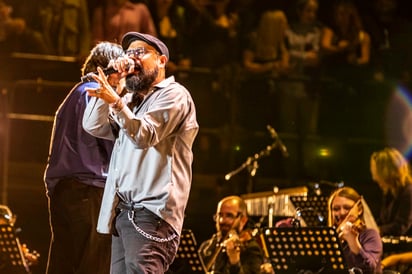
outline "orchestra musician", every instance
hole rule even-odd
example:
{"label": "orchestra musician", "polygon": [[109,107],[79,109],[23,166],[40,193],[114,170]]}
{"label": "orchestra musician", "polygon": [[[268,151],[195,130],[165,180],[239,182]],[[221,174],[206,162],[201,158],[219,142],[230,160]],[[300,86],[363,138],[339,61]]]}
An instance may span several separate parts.
{"label": "orchestra musician", "polygon": [[228,196],[219,201],[214,217],[217,232],[209,239],[203,242],[200,246],[199,250],[200,258],[205,268],[207,273],[220,274],[234,274],[240,273],[244,274],[259,273],[274,273],[270,263],[265,263],[265,259],[263,251],[257,241],[253,236],[252,230],[247,227],[248,219],[247,206],[242,198],[238,196]]}
{"label": "orchestra musician", "polygon": [[346,263],[349,269],[357,269],[361,270],[363,274],[373,274],[382,273],[380,257],[381,258],[383,250],[383,246],[376,223],[368,206],[361,195],[359,195],[352,187],[342,187],[333,192],[329,198],[328,203],[328,226],[332,226],[336,228],[339,236],[342,242],[342,252]]}
{"label": "orchestra musician", "polygon": [[372,179],[377,183],[383,194],[383,198],[377,221],[381,236],[412,236],[412,178],[408,161],[401,152],[394,148],[385,148],[381,150],[373,152],[370,158],[370,168]]}
{"label": "orchestra musician", "polygon": [[[33,250],[33,251],[29,250],[26,244],[21,244],[18,238],[16,238],[17,248],[22,256],[23,264],[26,273],[31,273],[30,267],[38,264],[39,259],[40,255],[37,251]],[[4,205],[0,205],[0,225],[11,226],[15,232],[14,225],[16,221],[16,215],[13,214],[8,206]],[[9,273],[13,271],[9,268],[14,266],[6,261],[9,259],[2,254],[3,250],[0,253],[0,273]]]}
{"label": "orchestra musician", "polygon": [[392,254],[382,259],[381,265],[384,270],[390,269],[389,270],[395,269],[398,270],[402,268],[402,273],[407,274],[412,274],[412,251],[408,251],[404,252]]}

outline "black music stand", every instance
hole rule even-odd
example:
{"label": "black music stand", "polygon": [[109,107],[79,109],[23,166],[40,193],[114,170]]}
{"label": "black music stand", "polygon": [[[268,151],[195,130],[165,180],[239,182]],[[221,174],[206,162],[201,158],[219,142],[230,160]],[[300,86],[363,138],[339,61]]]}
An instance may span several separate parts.
{"label": "black music stand", "polygon": [[183,229],[180,239],[180,243],[178,249],[175,260],[170,267],[167,273],[169,274],[173,274],[177,273],[182,274],[205,274],[204,269],[199,257],[198,251],[198,247],[193,232],[189,229]]}
{"label": "black music stand", "polygon": [[341,245],[336,231],[330,227],[301,227],[297,228],[266,228],[261,235],[263,237],[262,244],[267,256],[270,260],[276,274],[322,273],[327,274],[333,273],[338,274],[343,273],[347,274],[349,272],[344,260],[341,249]]}
{"label": "black music stand", "polygon": [[305,222],[308,227],[319,226],[326,226],[327,219],[328,213],[328,196],[290,196],[290,200],[296,209],[299,209],[301,216],[300,216]]}
{"label": "black music stand", "polygon": [[30,273],[29,269],[24,257],[19,240],[16,236],[14,227],[8,224],[2,224],[0,227],[0,273],[17,274]]}

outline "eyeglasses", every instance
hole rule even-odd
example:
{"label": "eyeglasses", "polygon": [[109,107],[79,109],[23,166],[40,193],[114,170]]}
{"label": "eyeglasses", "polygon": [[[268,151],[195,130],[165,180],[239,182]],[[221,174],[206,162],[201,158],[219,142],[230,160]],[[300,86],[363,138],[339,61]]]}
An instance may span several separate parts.
{"label": "eyeglasses", "polygon": [[231,221],[233,221],[242,215],[242,213],[241,212],[237,212],[237,214],[229,213],[222,213],[220,212],[213,215],[213,219],[214,221],[218,221],[222,218],[225,218]]}
{"label": "eyeglasses", "polygon": [[149,52],[151,52],[151,50],[149,50],[143,47],[138,47],[140,48],[126,50],[125,53],[128,56],[133,56],[135,58],[141,59],[143,56]]}

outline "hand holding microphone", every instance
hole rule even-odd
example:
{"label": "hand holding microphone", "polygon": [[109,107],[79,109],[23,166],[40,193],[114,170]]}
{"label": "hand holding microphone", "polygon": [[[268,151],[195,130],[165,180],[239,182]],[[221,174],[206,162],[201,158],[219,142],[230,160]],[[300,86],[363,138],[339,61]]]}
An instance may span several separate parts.
{"label": "hand holding microphone", "polygon": [[[110,61],[107,67],[102,69],[103,73],[107,76],[116,73],[121,73],[125,72],[129,73],[133,71],[136,65],[135,61],[127,56],[122,56],[124,57],[119,57],[118,59]],[[85,82],[94,80],[93,79],[93,75],[97,75],[98,74],[97,70],[96,72],[92,72],[85,75],[81,77],[81,82]]]}
{"label": "hand holding microphone", "polygon": [[[98,75],[93,74],[92,77],[100,86],[97,88],[90,88],[86,87],[85,89],[88,93],[88,95],[92,97],[96,97],[104,101],[119,112],[124,105],[122,99],[119,94],[120,90],[118,90],[118,86],[120,85],[120,81],[114,88],[109,82],[109,77],[106,76],[102,68],[98,67],[97,69]],[[123,78],[118,80],[122,80]]]}
{"label": "hand holding microphone", "polygon": [[128,56],[126,55],[119,57],[115,60],[111,60],[109,63],[108,67],[113,67],[114,70],[119,73],[125,73],[123,72],[129,73],[133,72],[136,67],[136,61]]}

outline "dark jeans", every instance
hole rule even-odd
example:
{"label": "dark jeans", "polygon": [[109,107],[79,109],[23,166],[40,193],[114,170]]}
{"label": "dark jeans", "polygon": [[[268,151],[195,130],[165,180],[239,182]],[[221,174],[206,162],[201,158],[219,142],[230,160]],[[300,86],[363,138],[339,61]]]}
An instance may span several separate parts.
{"label": "dark jeans", "polygon": [[[112,247],[111,274],[158,274],[166,272],[175,257],[180,239],[177,235],[171,241],[159,242],[148,238],[139,233],[128,218],[128,210],[121,210],[117,216],[115,226],[118,236],[112,236]],[[134,223],[145,232],[150,235],[161,239],[165,239],[176,234],[173,228],[159,217],[148,210],[143,208],[133,209],[134,213]]]}
{"label": "dark jeans", "polygon": [[109,273],[110,269],[110,257],[111,235],[104,235],[96,232],[97,223],[103,191],[104,189],[83,184],[72,179],[68,179],[58,183],[55,189],[49,200],[49,205],[50,223],[52,232],[47,269],[47,274],[84,274],[97,273],[102,274]]}

